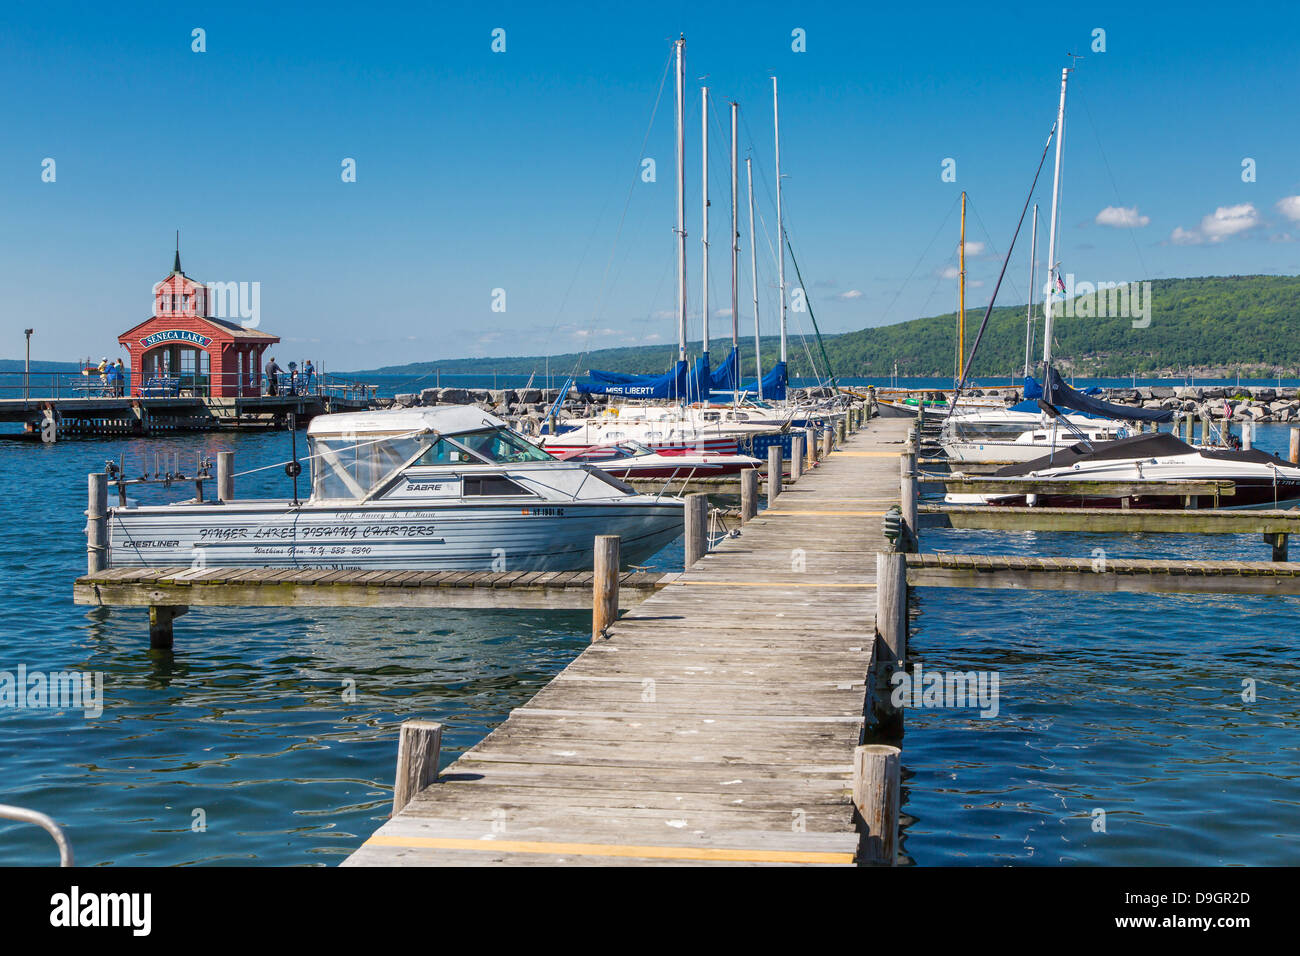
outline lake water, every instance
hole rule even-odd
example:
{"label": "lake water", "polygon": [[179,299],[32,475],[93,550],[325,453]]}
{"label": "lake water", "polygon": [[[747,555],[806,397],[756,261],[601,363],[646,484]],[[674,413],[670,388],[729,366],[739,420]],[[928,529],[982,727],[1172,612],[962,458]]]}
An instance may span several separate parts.
{"label": "lake water", "polygon": [[[239,470],[281,461],[288,455],[288,436],[264,433],[102,441],[70,440],[51,446],[0,436],[3,596],[0,600],[0,669],[102,671],[106,704],[102,717],[46,709],[0,710],[0,801],[42,810],[65,825],[81,865],[188,864],[336,865],[384,821],[390,809],[397,726],[409,717],[444,721],[444,762],[475,743],[580,652],[589,638],[587,613],[201,609],[177,620],[175,654],[150,653],[144,610],[91,610],[71,604],[71,581],[84,567],[85,474],[124,453],[128,464],[177,450],[188,470],[196,453],[234,449]],[[926,590],[913,592],[912,652],[927,670],[996,671],[1000,679],[999,715],[985,720],[969,709],[911,711],[904,742],[905,852],[915,864],[1282,864],[1300,856],[1300,790],[1295,783],[1300,720],[1293,639],[1298,603],[1293,599]],[[1259,537],[1023,535],[929,532],[926,550],[1042,553],[1267,558]],[[0,823],[0,864],[55,863],[53,841],[35,827]],[[286,495],[289,481],[276,468],[239,479],[239,495]],[[1260,426],[1259,446],[1284,449],[1286,428]],[[657,559],[662,568],[681,564],[679,546]],[[1243,680],[1255,681],[1257,700],[1242,703]],[[1105,811],[1105,832],[1094,830],[1097,810]]]}

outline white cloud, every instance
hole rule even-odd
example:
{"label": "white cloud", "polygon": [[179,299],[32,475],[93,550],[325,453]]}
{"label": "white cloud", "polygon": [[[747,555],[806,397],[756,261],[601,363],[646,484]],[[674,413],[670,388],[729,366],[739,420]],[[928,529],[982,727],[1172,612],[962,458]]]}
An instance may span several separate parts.
{"label": "white cloud", "polygon": [[1213,243],[1228,237],[1247,231],[1261,225],[1260,215],[1252,203],[1246,203],[1234,206],[1217,208],[1214,213],[1204,218],[1201,223],[1201,232]]}
{"label": "white cloud", "polygon": [[833,297],[840,300],[855,300],[863,297],[864,293],[860,290],[854,289],[850,289]]}
{"label": "white cloud", "polygon": [[1293,221],[1300,221],[1300,196],[1290,196],[1279,200],[1276,204],[1276,209],[1289,219]]}
{"label": "white cloud", "polygon": [[1216,243],[1262,226],[1263,221],[1254,205],[1249,202],[1232,206],[1219,207],[1211,214],[1204,217],[1196,229],[1187,230],[1177,226],[1170,237],[1170,242],[1179,245],[1193,245],[1207,242]]}
{"label": "white cloud", "polygon": [[1137,207],[1126,207],[1108,206],[1099,212],[1095,219],[1096,224],[1118,228],[1134,228],[1147,226],[1150,222],[1150,216],[1140,215]]}
{"label": "white cloud", "polygon": [[959,277],[961,271],[955,266],[946,266],[939,274],[940,278],[952,280]]}
{"label": "white cloud", "polygon": [[[967,257],[978,257],[984,254],[986,247],[985,242],[971,241],[965,242],[965,252]],[[961,245],[959,242],[958,250],[960,251]]]}

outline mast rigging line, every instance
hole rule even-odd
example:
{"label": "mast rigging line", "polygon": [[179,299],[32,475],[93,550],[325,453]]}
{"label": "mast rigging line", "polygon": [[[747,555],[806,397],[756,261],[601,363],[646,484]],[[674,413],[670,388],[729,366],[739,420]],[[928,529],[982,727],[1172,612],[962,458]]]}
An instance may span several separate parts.
{"label": "mast rigging line", "polygon": [[1058,131],[1055,121],[1046,142],[1029,191],[1027,195],[1007,252],[1004,258],[999,276],[992,293],[977,335],[973,344],[960,381],[955,391],[946,419],[951,417],[955,410],[961,393],[965,386],[970,374],[970,369],[988,323],[1020,231],[1034,195],[1041,172],[1051,144]]}

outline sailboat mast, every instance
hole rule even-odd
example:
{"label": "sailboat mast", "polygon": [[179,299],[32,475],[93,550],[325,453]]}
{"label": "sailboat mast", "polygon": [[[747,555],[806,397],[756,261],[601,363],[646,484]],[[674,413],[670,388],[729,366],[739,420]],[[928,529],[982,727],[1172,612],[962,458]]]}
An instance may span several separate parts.
{"label": "sailboat mast", "polygon": [[965,289],[965,251],[966,193],[964,190],[961,194],[961,218],[959,248],[959,293],[958,326],[957,380],[960,384],[964,371],[964,341],[965,319],[964,297]]}
{"label": "sailboat mast", "polygon": [[755,352],[756,376],[758,399],[763,400],[759,314],[759,301],[756,264],[756,235],[754,227],[754,213],[752,159],[747,156],[746,161],[747,174],[751,257],[751,268],[753,295]]}
{"label": "sailboat mast", "polygon": [[686,251],[684,169],[685,160],[684,149],[684,115],[685,111],[684,92],[684,36],[676,42],[676,120],[677,142],[676,158],[677,164],[677,216],[678,260],[677,264],[678,282],[678,319],[679,361],[686,362],[687,318],[686,275]]}
{"label": "sailboat mast", "polygon": [[782,187],[781,182],[779,120],[777,89],[777,78],[773,76],[773,101],[777,216],[778,238],[778,282],[780,294],[780,361],[784,363],[787,359],[787,331],[786,288],[784,266],[785,237],[783,227]]}
{"label": "sailboat mast", "polygon": [[731,104],[731,154],[730,158],[731,172],[731,307],[733,348],[738,347],[738,262],[739,248],[738,215],[737,125],[738,117],[738,104],[734,100]]}
{"label": "sailboat mast", "polygon": [[1051,218],[1049,224],[1049,276],[1048,289],[1044,305],[1044,333],[1043,350],[1044,374],[1049,375],[1046,367],[1050,366],[1052,343],[1052,305],[1059,278],[1056,257],[1056,245],[1059,220],[1059,206],[1062,172],[1062,158],[1067,81],[1070,68],[1062,68],[1060,96],[1056,129],[1056,144],[1054,178]]}
{"label": "sailboat mast", "polygon": [[708,128],[709,90],[706,85],[702,90],[702,114],[701,118],[702,146],[702,272],[701,277],[702,299],[702,321],[703,325],[702,344],[703,354],[707,356],[709,349],[709,227],[709,183],[708,150],[709,143]]}
{"label": "sailboat mast", "polygon": [[1024,377],[1030,377],[1033,325],[1033,308],[1036,279],[1036,251],[1038,224],[1038,204],[1034,204],[1031,246],[1031,268],[1029,286],[1029,299],[1027,307]]}

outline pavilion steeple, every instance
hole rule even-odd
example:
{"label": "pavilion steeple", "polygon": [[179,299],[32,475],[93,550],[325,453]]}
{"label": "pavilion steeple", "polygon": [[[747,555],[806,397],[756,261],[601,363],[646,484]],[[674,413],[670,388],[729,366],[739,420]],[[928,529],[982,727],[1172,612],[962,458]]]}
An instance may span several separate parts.
{"label": "pavilion steeple", "polygon": [[184,275],[181,265],[181,262],[179,252],[179,232],[177,229],[176,238],[176,248],[173,269],[171,274],[177,274]]}

